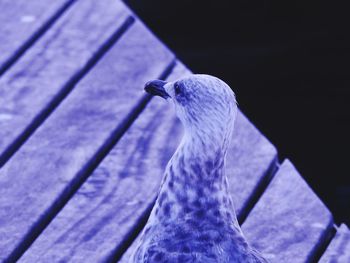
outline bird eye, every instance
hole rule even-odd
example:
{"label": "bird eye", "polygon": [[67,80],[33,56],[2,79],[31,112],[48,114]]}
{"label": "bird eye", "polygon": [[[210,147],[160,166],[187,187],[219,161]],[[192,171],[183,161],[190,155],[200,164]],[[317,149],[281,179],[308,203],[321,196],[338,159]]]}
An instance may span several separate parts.
{"label": "bird eye", "polygon": [[180,94],[181,92],[181,88],[178,83],[175,83],[174,88],[175,94],[176,96]]}

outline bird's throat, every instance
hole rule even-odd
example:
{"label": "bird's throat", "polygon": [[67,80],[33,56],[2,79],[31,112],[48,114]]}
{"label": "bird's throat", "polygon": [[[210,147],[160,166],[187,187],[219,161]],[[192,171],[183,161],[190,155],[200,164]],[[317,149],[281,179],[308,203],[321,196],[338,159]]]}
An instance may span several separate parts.
{"label": "bird's throat", "polygon": [[[162,184],[155,207],[159,209],[154,212],[160,215],[162,219],[167,218],[185,219],[197,212],[199,217],[207,209],[213,209],[220,213],[223,211],[234,211],[231,199],[228,192],[228,185],[224,170],[225,156],[223,152],[213,150],[210,152],[193,147],[193,144],[187,144],[186,141],[181,143],[178,149],[169,163],[166,169]],[[231,222],[235,219],[235,214],[230,212]]]}

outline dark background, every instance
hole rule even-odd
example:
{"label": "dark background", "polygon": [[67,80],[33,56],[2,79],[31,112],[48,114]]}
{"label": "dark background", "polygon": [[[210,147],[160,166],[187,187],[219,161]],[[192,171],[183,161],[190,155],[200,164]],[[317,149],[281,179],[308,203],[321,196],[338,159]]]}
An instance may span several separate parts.
{"label": "dark background", "polygon": [[163,42],[169,46],[179,58],[195,73],[205,73],[217,76],[227,82],[235,91],[242,110],[250,119],[277,147],[281,160],[287,157],[293,162],[306,180],[331,210],[334,214],[337,222],[346,222],[350,225],[350,138],[350,76],[349,72],[350,54],[350,20],[349,10],[345,5],[335,2],[322,3],[321,1],[253,1],[249,0],[213,1],[201,1],[179,0],[175,1],[157,0],[128,0],[127,3]]}

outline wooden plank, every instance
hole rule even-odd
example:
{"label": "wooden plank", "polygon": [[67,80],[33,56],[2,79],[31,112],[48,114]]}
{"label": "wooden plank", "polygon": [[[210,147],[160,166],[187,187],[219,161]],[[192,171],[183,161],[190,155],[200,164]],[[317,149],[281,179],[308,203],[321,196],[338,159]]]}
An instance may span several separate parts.
{"label": "wooden plank", "polygon": [[[180,140],[181,128],[172,111],[171,103],[167,103],[160,98],[154,98],[92,174],[62,210],[22,257],[20,262],[104,262],[119,253],[135,228],[157,193],[164,168]],[[179,63],[170,76],[170,79],[175,79],[186,74],[186,68]]]}
{"label": "wooden plank", "polygon": [[2,0],[0,3],[1,16],[0,14],[0,39],[2,40],[0,43],[0,75],[28,48],[43,34],[74,1],[70,0],[35,1],[20,0],[10,1]]}
{"label": "wooden plank", "polygon": [[109,0],[104,1],[82,0],[74,4],[44,36],[33,46],[26,53],[0,80],[0,168],[26,139],[68,93],[79,80],[93,65],[99,57],[101,57],[106,48],[113,43],[118,36],[118,32],[122,30],[130,13],[121,1]]}
{"label": "wooden plank", "polygon": [[309,262],[313,260],[318,248],[322,245],[327,234],[332,228],[333,222],[331,214],[302,178],[293,166],[289,160],[283,162],[279,170],[257,204],[253,209],[244,223],[242,228],[245,235],[254,247],[261,251],[270,262],[290,262],[291,259],[294,263],[302,262]]}
{"label": "wooden plank", "polygon": [[70,198],[125,130],[134,116],[141,110],[140,100],[143,96],[143,84],[150,79],[158,77],[163,70],[173,59],[173,55],[144,27],[139,22],[132,26],[103,58],[77,86],[44,123],[36,131],[14,156],[3,167],[0,171],[0,261],[9,258],[13,260],[19,257],[30,244]]}
{"label": "wooden plank", "polygon": [[338,262],[350,262],[350,231],[348,227],[344,224],[343,224],[338,228],[337,229],[336,234],[327,248],[325,252],[322,256],[319,262],[321,263]]}
{"label": "wooden plank", "polygon": [[228,151],[226,166],[226,172],[229,179],[229,185],[239,222],[243,222],[245,218],[257,200],[261,191],[265,188],[271,179],[278,165],[277,150],[255,127],[243,114],[241,111],[237,116],[236,125],[234,131],[232,144]]}

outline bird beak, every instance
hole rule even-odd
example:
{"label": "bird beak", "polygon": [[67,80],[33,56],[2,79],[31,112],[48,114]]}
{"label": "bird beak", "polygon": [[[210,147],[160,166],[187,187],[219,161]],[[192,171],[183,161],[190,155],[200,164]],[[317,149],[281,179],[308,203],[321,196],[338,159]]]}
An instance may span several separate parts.
{"label": "bird beak", "polygon": [[164,86],[167,82],[166,81],[158,80],[154,80],[147,82],[144,89],[145,89],[146,92],[153,95],[162,97],[162,98],[166,99],[170,97],[168,93],[165,91]]}

